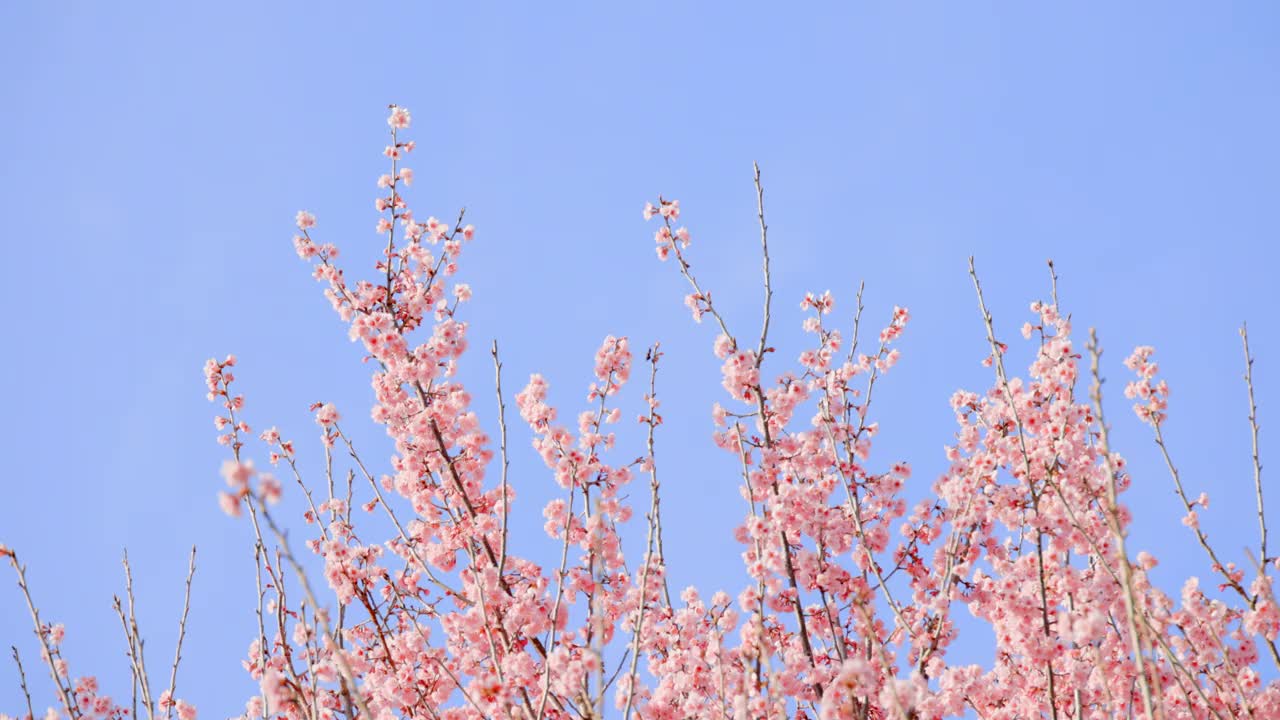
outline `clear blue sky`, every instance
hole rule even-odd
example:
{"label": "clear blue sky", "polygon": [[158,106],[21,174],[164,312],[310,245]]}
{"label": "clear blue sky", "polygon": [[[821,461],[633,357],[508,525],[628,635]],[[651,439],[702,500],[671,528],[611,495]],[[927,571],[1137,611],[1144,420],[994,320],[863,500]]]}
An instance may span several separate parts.
{"label": "clear blue sky", "polygon": [[[846,318],[859,280],[866,279],[868,315],[879,325],[896,303],[913,310],[902,361],[878,395],[879,461],[912,460],[918,493],[941,471],[954,424],[946,402],[953,390],[985,388],[984,337],[964,262],[976,253],[1001,336],[1014,341],[1030,301],[1048,295],[1045,258],[1057,259],[1064,302],[1080,330],[1100,326],[1116,443],[1137,476],[1128,500],[1139,516],[1132,546],[1159,554],[1162,583],[1205,572],[1148,435],[1127,410],[1120,361],[1135,344],[1155,344],[1173,391],[1169,439],[1191,489],[1215,496],[1204,525],[1231,557],[1254,539],[1238,322],[1252,327],[1265,453],[1280,469],[1280,294],[1275,277],[1280,154],[1280,11],[1273,3],[1086,3],[1051,11],[1005,3],[862,5],[707,3],[702,8],[539,3],[464,10],[442,3],[340,9],[321,4],[5,3],[0,12],[0,216],[7,317],[0,381],[3,460],[0,538],[21,550],[45,617],[66,623],[73,672],[96,672],[120,698],[129,694],[123,644],[109,601],[123,587],[117,558],[126,545],[135,563],[151,666],[168,668],[189,544],[201,551],[180,692],[211,719],[238,713],[253,688],[238,664],[254,634],[250,529],[221,515],[214,500],[221,460],[199,371],[204,358],[236,352],[254,426],[280,425],[314,469],[320,450],[307,406],[316,399],[337,402],[373,464],[385,467],[390,445],[368,418],[367,369],[289,244],[295,210],[310,208],[357,275],[376,253],[374,198],[389,101],[413,110],[417,177],[410,198],[420,214],[450,216],[464,204],[479,231],[463,271],[477,297],[467,315],[478,348],[499,337],[513,392],[536,370],[545,373],[566,418],[581,406],[594,352],[604,334],[629,335],[638,347],[658,338],[669,353],[660,383],[668,420],[658,440],[666,472],[667,539],[676,583],[737,591],[743,578],[730,532],[742,513],[733,460],[709,445],[711,403],[722,398],[710,327],[691,324],[674,267],[658,264],[639,208],[658,193],[682,199],[697,269],[733,321],[758,323],[758,266],[750,162],[763,167],[773,244],[779,346],[796,355],[803,291],[832,289]],[[539,558],[549,552],[539,509],[554,485],[514,426],[514,481],[522,491],[519,551]],[[0,570],[0,641],[20,643],[31,667],[38,658],[10,571]],[[493,420],[489,360],[476,351],[467,370],[481,415]],[[0,707],[14,713],[21,699],[9,665],[0,671]],[[39,669],[28,669],[37,690],[50,688]]]}

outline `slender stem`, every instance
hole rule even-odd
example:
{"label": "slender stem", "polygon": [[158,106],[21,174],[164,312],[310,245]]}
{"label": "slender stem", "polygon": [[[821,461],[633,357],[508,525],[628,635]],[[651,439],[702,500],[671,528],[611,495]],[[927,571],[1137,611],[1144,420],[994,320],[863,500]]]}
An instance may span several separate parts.
{"label": "slender stem", "polygon": [[1242,324],[1240,331],[1245,359],[1245,380],[1248,393],[1249,409],[1249,418],[1252,444],[1252,456],[1259,528],[1261,557],[1259,565],[1259,574],[1266,575],[1270,560],[1268,553],[1268,534],[1264,509],[1262,478],[1262,468],[1259,451],[1259,430],[1252,374],[1253,358],[1250,353],[1247,330],[1247,326]]}
{"label": "slender stem", "polygon": [[1130,639],[1137,669],[1137,680],[1142,697],[1147,718],[1154,718],[1156,710],[1146,668],[1141,636],[1138,626],[1137,602],[1133,585],[1132,568],[1126,551],[1126,532],[1120,523],[1116,484],[1116,472],[1110,457],[1109,430],[1104,418],[1102,398],[1102,379],[1100,374],[1099,363],[1102,351],[1097,341],[1096,333],[1091,327],[1088,348],[1091,359],[1091,371],[1093,378],[1091,396],[1099,428],[1100,451],[1108,479],[1107,489],[1109,517],[1112,533],[1116,540]]}
{"label": "slender stem", "polygon": [[[264,545],[253,508],[250,502],[251,515],[254,521],[255,532],[258,536],[254,544],[255,579],[257,594],[256,614],[259,632],[259,673],[265,673],[269,655],[269,650],[266,643],[265,624],[263,620],[265,591],[262,581]],[[267,720],[268,714],[267,702],[263,701],[262,706],[262,719]]]}
{"label": "slender stem", "polygon": [[178,635],[168,691],[169,704],[165,717],[172,717],[175,697],[177,673],[181,657],[182,644],[185,637],[185,628],[190,606],[191,586],[196,567],[196,548],[193,544],[190,557],[188,574],[186,580],[183,610],[180,621]]}
{"label": "slender stem", "polygon": [[59,691],[60,698],[69,717],[75,720],[81,716],[74,697],[74,690],[64,685],[55,665],[56,649],[50,645],[47,630],[40,620],[38,610],[31,596],[25,576],[25,567],[20,564],[16,551],[10,549],[8,553],[10,563],[17,573],[18,585],[24,596],[35,629],[35,633],[40,641],[44,657],[52,678]]}
{"label": "slender stem", "polygon": [[350,456],[360,469],[373,491],[378,504],[382,506],[392,521],[405,547],[417,562],[430,581],[457,601],[467,605],[472,603],[465,595],[436,578],[428,562],[420,555],[417,541],[410,537],[392,507],[385,499],[377,482],[361,460],[350,438],[334,423],[335,434],[346,444]]}
{"label": "slender stem", "polygon": [[122,559],[126,580],[126,595],[128,602],[128,631],[131,635],[136,648],[136,658],[139,675],[140,688],[142,693],[144,705],[150,719],[155,717],[155,703],[145,663],[144,641],[141,636],[136,618],[135,603],[131,568],[126,550]]}
{"label": "slender stem", "polygon": [[[624,709],[624,720],[629,720],[636,691],[637,672],[645,611],[647,604],[648,581],[654,553],[656,529],[660,527],[659,504],[659,490],[660,486],[656,469],[655,444],[654,436],[656,426],[659,421],[656,411],[656,376],[660,354],[656,343],[646,354],[651,366],[649,400],[650,411],[647,420],[647,464],[651,479],[651,503],[648,515],[648,534],[646,542],[646,553],[639,588],[639,604],[636,615],[636,623],[632,640],[630,668],[628,672],[629,684]],[[666,584],[664,571],[664,592]],[[671,605],[668,594],[667,603]]]}
{"label": "slender stem", "polygon": [[493,359],[495,372],[495,389],[498,405],[500,436],[501,480],[501,500],[502,504],[500,549],[497,570],[499,577],[503,573],[507,556],[509,503],[508,486],[509,459],[507,445],[507,426],[505,418],[505,401],[502,389],[502,364],[499,357],[498,344],[496,339],[492,342],[491,354]]}
{"label": "slender stem", "polygon": [[551,676],[551,665],[549,652],[555,645],[559,610],[564,592],[564,582],[566,573],[568,550],[570,543],[570,529],[573,516],[573,506],[575,495],[571,484],[569,491],[566,512],[566,518],[563,529],[564,537],[558,575],[556,596],[550,616],[550,626],[548,639],[544,646],[548,649],[547,660],[544,664],[543,690],[535,717],[542,718],[550,694]]}
{"label": "slender stem", "polygon": [[[996,371],[997,378],[1005,394],[1008,407],[1018,430],[1017,435],[1022,458],[1025,481],[1034,507],[1038,510],[1040,494],[1033,481],[1030,454],[1027,447],[1024,426],[1018,412],[1016,400],[1006,372],[1003,360],[1004,346],[995,339],[993,319],[986,305],[973,256],[969,256],[969,271],[977,296],[991,351],[992,363]],[[1037,525],[1036,534],[1037,567],[1041,610],[1041,623],[1044,636],[1049,637],[1051,633],[1043,543],[1044,531]],[[1055,676],[1052,660],[1046,660],[1047,685],[1046,689],[1052,717],[1057,720],[1058,716]]]}
{"label": "slender stem", "polygon": [[762,326],[756,359],[756,366],[760,367],[764,356],[771,317],[772,292],[770,266],[770,258],[768,250],[768,231],[764,211],[764,194],[759,165],[753,162],[754,180],[757,197],[757,212],[761,238],[763,282],[764,288],[764,302]]}
{"label": "slender stem", "polygon": [[1058,277],[1053,260],[1049,259],[1047,262],[1051,280],[1051,293],[1053,304],[1055,308],[1059,308],[1058,283]]}
{"label": "slender stem", "polygon": [[[320,626],[321,631],[334,645],[330,652],[336,661],[338,672],[347,685],[347,697],[358,707],[362,718],[370,720],[374,717],[360,693],[355,676],[336,635],[330,628],[326,612],[319,603],[312,589],[308,576],[292,551],[287,538],[270,515],[265,505],[258,505],[256,513],[262,516],[275,536],[280,550],[293,569],[300,582],[308,603],[313,607],[316,619]],[[255,496],[251,496],[250,508],[259,500]]]}
{"label": "slender stem", "polygon": [[11,646],[12,655],[16,665],[19,676],[19,682],[26,704],[28,711],[28,720],[33,720],[34,716],[33,706],[24,671],[17,646]]}

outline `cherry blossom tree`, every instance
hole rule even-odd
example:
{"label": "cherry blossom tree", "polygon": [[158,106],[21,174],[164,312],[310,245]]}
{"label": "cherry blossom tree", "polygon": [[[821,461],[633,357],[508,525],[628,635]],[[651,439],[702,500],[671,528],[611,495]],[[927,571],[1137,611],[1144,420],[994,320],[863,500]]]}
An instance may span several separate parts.
{"label": "cherry blossom tree", "polygon": [[[1096,333],[1077,344],[1049,263],[1049,299],[1033,302],[1021,334],[1036,356],[1022,378],[1011,373],[972,259],[969,268],[990,352],[991,387],[952,395],[957,428],[944,471],[924,501],[909,507],[903,492],[913,473],[908,462],[874,456],[874,389],[894,367],[911,314],[900,307],[866,339],[860,288],[848,328],[837,326],[833,295],[808,293],[799,304],[809,343],[789,358],[769,343],[774,307],[763,185],[754,172],[763,268],[763,314],[758,329],[730,323],[691,269],[692,240],[679,201],[659,197],[642,211],[656,229],[656,254],[686,280],[692,318],[711,327],[727,399],[713,408],[713,441],[741,477],[744,582],[735,592],[669,588],[662,532],[660,345],[635,350],[627,337],[606,337],[595,356],[594,379],[574,423],[548,403],[548,381],[535,374],[512,399],[560,496],[541,509],[559,561],[542,565],[520,555],[508,524],[520,491],[508,478],[507,399],[497,343],[491,347],[499,438],[487,435],[456,372],[470,345],[462,310],[473,294],[457,277],[474,228],[463,220],[422,219],[407,205],[410,112],[393,106],[377,205],[385,246],[367,279],[349,280],[310,212],[298,212],[294,246],[373,365],[374,416],[395,447],[388,473],[369,468],[332,404],[316,404],[325,474],[307,478],[295,442],[274,428],[254,433],[235,385],[236,357],[207,361],[204,371],[221,443],[228,449],[220,507],[242,521],[255,552],[258,581],[257,629],[244,665],[261,690],[244,705],[244,719],[681,718],[1115,718],[1278,718],[1280,713],[1279,649],[1280,618],[1269,572],[1280,560],[1269,553],[1248,337],[1242,327],[1260,544],[1244,558],[1229,562],[1198,527],[1209,498],[1186,488],[1164,438],[1169,390],[1146,346],[1125,361],[1135,377],[1124,390],[1160,450],[1217,590],[1189,577],[1175,599],[1149,580],[1156,557],[1126,547],[1132,512],[1121,500],[1132,479],[1108,438]],[[153,696],[129,581],[126,602],[117,601],[133,682],[131,703],[121,706],[100,692],[95,678],[74,674],[60,650],[65,629],[41,618],[15,549],[0,545],[16,573],[55,692],[47,718],[195,718],[196,710],[176,696],[184,613],[167,689]],[[989,626],[995,647],[987,667],[950,661],[964,611]],[[303,524],[290,534],[276,504],[288,486],[306,502]],[[647,412],[625,419],[618,401],[637,369]],[[642,425],[643,447],[618,447],[617,426],[624,421]],[[390,538],[360,534],[369,513],[383,514]],[[29,718],[38,713],[17,649],[13,650]],[[624,548],[621,529],[629,522],[643,526],[644,546]]]}

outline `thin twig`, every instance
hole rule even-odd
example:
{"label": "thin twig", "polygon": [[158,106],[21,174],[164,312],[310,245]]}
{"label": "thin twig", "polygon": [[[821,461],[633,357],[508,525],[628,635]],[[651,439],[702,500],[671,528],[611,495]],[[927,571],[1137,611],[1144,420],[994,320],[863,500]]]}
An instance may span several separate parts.
{"label": "thin twig", "polygon": [[[756,367],[761,368],[765,352],[771,311],[772,292],[768,248],[767,226],[764,216],[763,191],[758,165],[753,163],[755,185],[757,193],[757,205],[761,234],[763,280],[765,297],[761,336],[755,360]],[[789,541],[785,530],[779,529],[779,536],[785,569],[789,584],[795,594],[794,607],[802,646],[812,668],[817,671],[817,662],[808,631]],[[755,392],[765,446],[771,449],[774,443],[769,425],[770,419],[766,408],[763,387],[756,386]],[[812,686],[818,698],[822,698],[824,692],[821,684],[814,682]],[[772,488],[776,498],[780,495],[776,482]]]}
{"label": "thin twig", "polygon": [[[1251,610],[1256,607],[1257,597],[1249,593],[1246,589],[1227,568],[1226,564],[1221,561],[1198,523],[1193,523],[1189,526],[1195,535],[1198,543],[1209,558],[1212,570],[1223,578],[1223,587],[1231,589],[1246,601]],[[1150,421],[1153,431],[1154,439],[1174,483],[1176,493],[1189,514],[1193,512],[1195,505],[1188,496],[1183,485],[1180,472],[1174,463],[1164,438],[1162,428],[1163,422],[1158,415],[1152,415]],[[1266,646],[1274,664],[1280,668],[1280,649],[1274,640],[1264,637],[1263,641]],[[1261,464],[1255,464],[1255,482],[1260,483]],[[1261,485],[1256,483],[1256,488],[1261,516]],[[1255,444],[1255,462],[1258,457]],[[1250,414],[1256,418],[1256,411]],[[1255,442],[1256,444],[1256,422],[1255,424]],[[1260,520],[1265,530],[1264,521]]]}
{"label": "thin twig", "polygon": [[760,367],[764,356],[771,316],[772,293],[770,266],[770,258],[768,250],[768,230],[764,213],[764,194],[759,166],[753,162],[754,180],[757,197],[757,211],[761,237],[763,278],[764,288],[764,302],[762,326],[755,366]]}
{"label": "thin twig", "polygon": [[141,674],[137,664],[137,648],[135,640],[130,630],[119,596],[115,594],[112,606],[118,616],[127,643],[126,654],[130,664],[132,683],[133,715],[136,718],[140,717],[137,711],[138,697],[141,686]]}
{"label": "thin twig", "polygon": [[507,555],[508,539],[508,525],[509,507],[508,482],[509,460],[507,446],[507,426],[505,418],[505,402],[502,389],[502,364],[499,357],[498,342],[494,339],[491,350],[495,371],[495,389],[498,405],[500,436],[502,514],[501,515],[501,534],[499,560],[496,573],[501,576],[504,570]]}
{"label": "thin twig", "polygon": [[192,581],[196,567],[196,546],[193,545],[191,552],[185,592],[183,609],[180,621],[177,641],[175,649],[175,655],[171,671],[171,677],[167,695],[169,702],[166,717],[171,718],[175,703],[176,682],[178,669],[181,658],[181,652],[183,641],[185,637],[185,627],[190,606],[190,600]]}
{"label": "thin twig", "polygon": [[131,568],[126,549],[122,556],[122,562],[124,569],[126,581],[126,595],[128,602],[128,623],[127,630],[136,649],[136,662],[143,703],[150,719],[155,717],[155,704],[145,663],[144,641],[141,636],[136,617],[136,606]]}
{"label": "thin twig", "polygon": [[563,528],[564,538],[557,583],[556,597],[550,615],[550,626],[548,639],[544,646],[548,649],[544,669],[543,688],[537,711],[534,717],[539,718],[543,716],[550,693],[552,664],[549,652],[555,645],[559,611],[564,591],[564,584],[566,573],[568,550],[570,543],[570,531],[573,515],[573,506],[575,495],[572,484],[569,489],[565,523]]}
{"label": "thin twig", "polygon": [[854,361],[859,341],[861,317],[864,309],[863,300],[863,296],[865,288],[865,280],[859,282],[858,290],[856,296],[856,310],[853,321],[850,346],[848,357],[850,364]]}
{"label": "thin twig", "polygon": [[1109,525],[1116,540],[1130,637],[1138,676],[1137,680],[1142,697],[1147,718],[1154,718],[1156,709],[1147,673],[1141,635],[1138,631],[1137,604],[1133,585],[1132,568],[1127,555],[1125,529],[1120,525],[1116,483],[1117,474],[1110,457],[1109,430],[1104,418],[1102,396],[1102,378],[1100,372],[1100,357],[1102,353],[1095,330],[1090,328],[1088,348],[1091,360],[1091,371],[1093,382],[1090,393],[1098,423],[1099,431],[1100,452],[1108,478],[1107,491]]}
{"label": "thin twig", "polygon": [[[257,522],[256,514],[253,510],[252,503],[249,503],[255,531],[257,538],[254,545],[255,577],[257,596],[256,614],[259,632],[259,665],[258,669],[262,674],[266,671],[269,653],[266,638],[264,616],[265,590],[263,586],[262,577],[265,548]],[[263,701],[262,706],[262,720],[267,720],[268,714],[267,702]]]}
{"label": "thin twig", "polygon": [[[1026,442],[1024,424],[1018,412],[1016,400],[1007,375],[1003,359],[1005,347],[995,339],[993,317],[986,306],[973,255],[968,260],[970,275],[976,292],[990,347],[992,363],[996,371],[997,378],[1005,394],[1008,407],[1017,428],[1017,435],[1023,463],[1024,475],[1033,506],[1038,511],[1040,494],[1034,483],[1030,455]],[[1048,638],[1051,634],[1044,555],[1044,531],[1037,526],[1036,541],[1037,565],[1041,610],[1042,632]],[[1052,717],[1057,720],[1058,715],[1054,667],[1050,658],[1046,663],[1048,701]]]}
{"label": "thin twig", "polygon": [[292,551],[287,537],[275,522],[264,504],[255,496],[250,495],[250,507],[254,508],[255,500],[258,504],[255,515],[260,514],[266,521],[277,541],[278,547],[293,569],[300,582],[308,603],[313,607],[316,619],[320,626],[321,631],[334,645],[330,652],[336,661],[338,671],[348,686],[347,696],[358,707],[362,718],[373,719],[373,716],[359,691],[355,675],[340,644],[337,634],[330,628],[327,617],[328,613],[319,603],[312,589],[308,576]]}
{"label": "thin twig", "polygon": [[1261,560],[1259,564],[1259,573],[1265,576],[1270,558],[1267,551],[1268,545],[1268,532],[1265,518],[1262,479],[1262,468],[1259,451],[1259,431],[1252,373],[1253,359],[1250,353],[1247,330],[1247,325],[1242,324],[1240,331],[1245,359],[1245,379],[1248,393],[1249,409],[1249,419],[1252,443],[1252,456],[1260,537]]}
{"label": "thin twig", "polygon": [[[656,378],[660,353],[656,342],[648,351],[646,357],[651,364],[649,399],[649,414],[647,420],[647,465],[651,479],[651,504],[648,516],[648,535],[646,543],[646,553],[639,588],[639,604],[632,641],[630,667],[628,672],[629,684],[624,709],[624,720],[629,720],[636,691],[637,672],[640,653],[640,641],[647,604],[648,579],[653,558],[656,530],[660,527],[659,504],[659,482],[656,469],[655,444],[654,440],[655,428],[659,421],[656,411]],[[666,573],[664,568],[664,592],[666,592]],[[667,593],[668,607],[671,602]]]}
{"label": "thin twig", "polygon": [[18,670],[20,686],[25,700],[28,711],[28,720],[32,720],[34,716],[32,701],[28,688],[24,671],[17,646],[11,646],[12,655]]}
{"label": "thin twig", "polygon": [[392,507],[385,499],[377,482],[361,460],[351,440],[340,428],[338,424],[334,423],[334,432],[346,444],[350,456],[360,469],[373,491],[378,504],[382,506],[394,524],[404,545],[418,563],[430,581],[457,601],[469,606],[471,602],[465,595],[441,581],[435,576],[428,561],[419,553],[417,541],[410,537]]}
{"label": "thin twig", "polygon": [[1047,264],[1051,279],[1051,291],[1054,308],[1059,309],[1058,282],[1058,278],[1053,259],[1048,259]]}

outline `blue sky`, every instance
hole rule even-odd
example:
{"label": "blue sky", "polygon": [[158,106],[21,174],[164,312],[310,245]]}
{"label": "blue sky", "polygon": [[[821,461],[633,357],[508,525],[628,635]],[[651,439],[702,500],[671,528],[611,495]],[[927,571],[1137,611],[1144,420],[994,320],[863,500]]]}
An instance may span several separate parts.
{"label": "blue sky", "polygon": [[[280,425],[315,469],[320,447],[306,406],[321,399],[341,407],[367,458],[385,468],[390,445],[368,420],[367,368],[289,244],[294,212],[307,207],[319,216],[318,237],[340,243],[349,272],[363,272],[377,251],[374,204],[389,101],[413,110],[417,176],[410,199],[420,215],[452,216],[463,205],[479,231],[461,274],[477,295],[467,314],[475,347],[466,371],[480,415],[492,422],[491,369],[482,347],[499,338],[512,392],[534,371],[546,374],[565,418],[581,408],[594,350],[606,333],[662,341],[667,533],[675,584],[739,590],[742,576],[730,532],[742,514],[733,460],[710,446],[710,404],[722,398],[710,327],[691,324],[675,268],[658,264],[640,208],[659,193],[681,199],[699,275],[738,326],[758,323],[758,263],[751,161],[763,169],[775,269],[777,346],[797,355],[802,293],[832,289],[843,318],[864,278],[868,317],[878,327],[896,303],[912,309],[901,362],[878,395],[879,461],[911,460],[919,493],[941,472],[954,425],[946,402],[953,390],[986,388],[984,334],[964,262],[975,253],[1001,337],[1015,342],[1030,301],[1048,295],[1045,258],[1057,260],[1064,304],[1080,332],[1099,326],[1115,442],[1134,470],[1135,550],[1148,548],[1164,560],[1156,575],[1168,588],[1205,571],[1149,436],[1126,409],[1121,360],[1135,344],[1153,344],[1173,390],[1169,440],[1192,493],[1207,489],[1215,500],[1203,523],[1229,557],[1255,541],[1239,321],[1250,321],[1266,463],[1280,406],[1280,292],[1275,281],[1280,110],[1278,10],[1272,3],[1079,3],[1067,9],[991,3],[937,5],[705,3],[698,8],[647,4],[368,7],[358,12],[338,4],[6,4],[0,10],[0,225],[8,318],[0,376],[0,442],[5,460],[0,540],[20,549],[45,618],[66,622],[73,673],[97,673],[119,697],[129,693],[123,643],[109,602],[122,588],[118,553],[127,545],[135,566],[151,665],[168,668],[189,545],[201,547],[180,692],[210,718],[236,714],[253,688],[238,665],[254,632],[250,529],[221,515],[214,500],[223,448],[217,446],[199,371],[204,358],[236,352],[254,426]],[[525,514],[514,523],[527,556],[548,553],[539,509],[554,485],[515,425],[513,472]],[[48,692],[16,587],[0,581],[0,640],[21,645],[35,690]],[[16,678],[0,671],[0,708],[19,709]],[[982,637],[960,650],[981,656]],[[637,386],[623,401],[639,408]]]}

